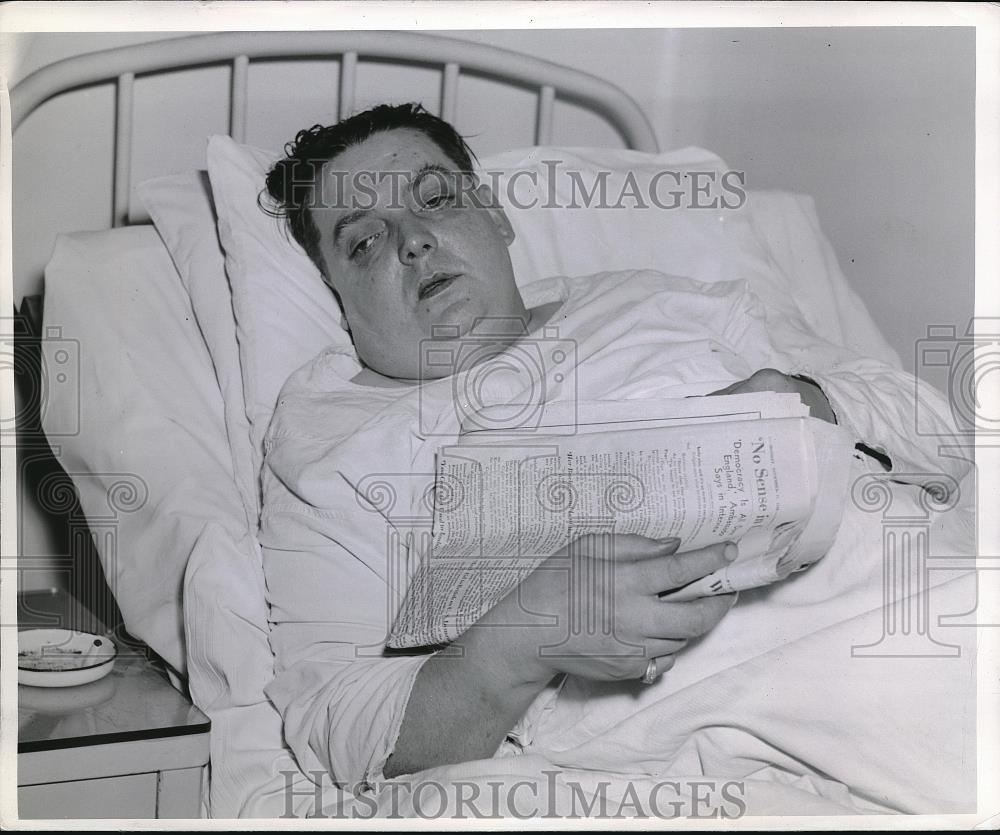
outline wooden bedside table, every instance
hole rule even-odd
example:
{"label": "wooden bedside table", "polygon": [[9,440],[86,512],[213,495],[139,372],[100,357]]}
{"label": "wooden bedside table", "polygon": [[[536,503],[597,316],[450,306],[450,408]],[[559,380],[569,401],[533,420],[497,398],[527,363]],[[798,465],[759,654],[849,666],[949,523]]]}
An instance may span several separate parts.
{"label": "wooden bedside table", "polygon": [[[201,813],[202,776],[209,759],[209,719],[169,683],[164,673],[137,650],[116,641],[119,651],[112,673],[97,682],[68,688],[18,687],[18,810],[21,819],[58,818],[198,818]],[[25,593],[19,598],[18,629],[55,627],[96,631],[93,616],[63,591]]]}

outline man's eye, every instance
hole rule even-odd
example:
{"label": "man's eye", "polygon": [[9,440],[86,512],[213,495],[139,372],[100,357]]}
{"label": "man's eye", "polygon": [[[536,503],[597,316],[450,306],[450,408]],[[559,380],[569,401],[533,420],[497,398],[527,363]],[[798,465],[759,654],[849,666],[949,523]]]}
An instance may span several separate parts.
{"label": "man's eye", "polygon": [[378,232],[363,239],[353,246],[350,253],[350,258],[355,259],[367,255],[371,250],[376,242],[381,236],[383,232]]}
{"label": "man's eye", "polygon": [[450,204],[453,200],[453,195],[447,191],[433,194],[426,197],[422,200],[424,208],[432,210],[442,208]]}

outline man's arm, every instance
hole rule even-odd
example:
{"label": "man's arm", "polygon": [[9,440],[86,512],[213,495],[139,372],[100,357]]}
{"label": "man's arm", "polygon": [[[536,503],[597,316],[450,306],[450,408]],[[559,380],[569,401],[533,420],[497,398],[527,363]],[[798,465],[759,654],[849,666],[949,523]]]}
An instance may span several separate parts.
{"label": "man's arm", "polygon": [[510,630],[498,629],[488,630],[474,627],[452,646],[462,650],[460,658],[438,652],[421,667],[412,687],[396,743],[384,769],[384,777],[391,778],[435,765],[483,759],[495,753],[508,732],[528,709],[555,673],[520,663],[517,647]]}
{"label": "man's arm", "polygon": [[[768,318],[761,302],[748,290],[730,309],[727,331],[731,348],[756,370],[762,369],[764,378],[751,383],[753,376],[735,386],[767,384],[761,387],[738,390],[796,390],[817,417],[828,418],[822,403],[826,403],[838,423],[883,466],[898,474],[945,474],[959,481],[969,469],[969,462],[939,454],[941,445],[956,442],[955,425],[946,398],[928,387],[917,388],[916,378],[883,362],[859,356],[848,347],[832,345],[809,331],[804,321],[785,316]],[[772,372],[780,368],[781,382]],[[917,431],[918,415],[922,429]],[[724,391],[736,391],[733,385]]]}
{"label": "man's arm", "polygon": [[813,380],[802,375],[788,375],[771,368],[764,368],[757,371],[750,377],[719,390],[711,392],[709,396],[759,392],[795,393],[810,410],[810,415],[833,424],[838,424],[837,419],[829,400],[818,384]]}
{"label": "man's arm", "polygon": [[[659,674],[672,667],[674,654],[689,640],[712,629],[736,601],[734,594],[681,603],[659,600],[658,592],[681,587],[726,565],[736,553],[721,544],[677,555],[677,541],[667,544],[634,536],[616,536],[611,558],[584,538],[544,563],[452,645],[463,652],[459,658],[439,654],[424,664],[414,682],[394,749],[385,766],[384,776],[391,777],[435,766],[493,756],[505,736],[552,677],[562,672],[600,680],[640,679],[655,657]],[[583,562],[614,558],[615,581],[588,603],[614,618],[615,628],[611,636],[569,630],[569,600],[574,579],[596,576],[597,568],[588,569]],[[554,625],[523,626],[526,612],[554,615]],[[622,655],[620,642],[644,647],[645,655]],[[559,645],[559,655],[543,656],[539,649]]]}

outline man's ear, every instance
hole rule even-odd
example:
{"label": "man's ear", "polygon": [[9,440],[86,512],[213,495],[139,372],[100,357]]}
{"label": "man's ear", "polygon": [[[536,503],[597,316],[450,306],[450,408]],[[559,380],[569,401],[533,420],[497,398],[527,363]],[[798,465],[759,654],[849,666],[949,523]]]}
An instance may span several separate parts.
{"label": "man's ear", "polygon": [[320,270],[323,281],[333,295],[337,304],[340,314],[340,324],[343,329],[349,333],[351,330],[343,304],[340,296],[328,274],[325,266]]}
{"label": "man's ear", "polygon": [[351,328],[342,304],[340,304],[339,297],[335,296],[338,302],[338,306],[340,310],[340,325],[349,335],[351,332]]}
{"label": "man's ear", "polygon": [[512,244],[515,238],[515,232],[503,208],[496,199],[488,185],[481,183],[475,188],[476,205],[488,212],[491,219],[497,226],[508,247]]}

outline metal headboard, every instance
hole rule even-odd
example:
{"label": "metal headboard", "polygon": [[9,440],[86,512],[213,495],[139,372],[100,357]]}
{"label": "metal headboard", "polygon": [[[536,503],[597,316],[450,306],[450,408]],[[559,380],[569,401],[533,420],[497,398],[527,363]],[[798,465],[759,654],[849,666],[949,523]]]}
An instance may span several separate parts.
{"label": "metal headboard", "polygon": [[34,108],[59,93],[109,81],[117,81],[113,203],[112,217],[115,227],[127,223],[131,161],[133,84],[136,74],[151,74],[214,64],[231,63],[229,129],[232,138],[243,141],[246,127],[248,65],[252,59],[341,57],[338,114],[342,118],[354,111],[356,66],[362,58],[442,67],[441,117],[450,121],[455,118],[459,75],[463,71],[538,90],[535,144],[550,144],[555,96],[582,105],[610,120],[631,149],[656,152],[659,147],[652,127],[638,104],[617,86],[595,76],[501,48],[412,32],[236,32],[195,35],[94,52],[54,62],[25,77],[11,92],[11,117],[14,130]]}

